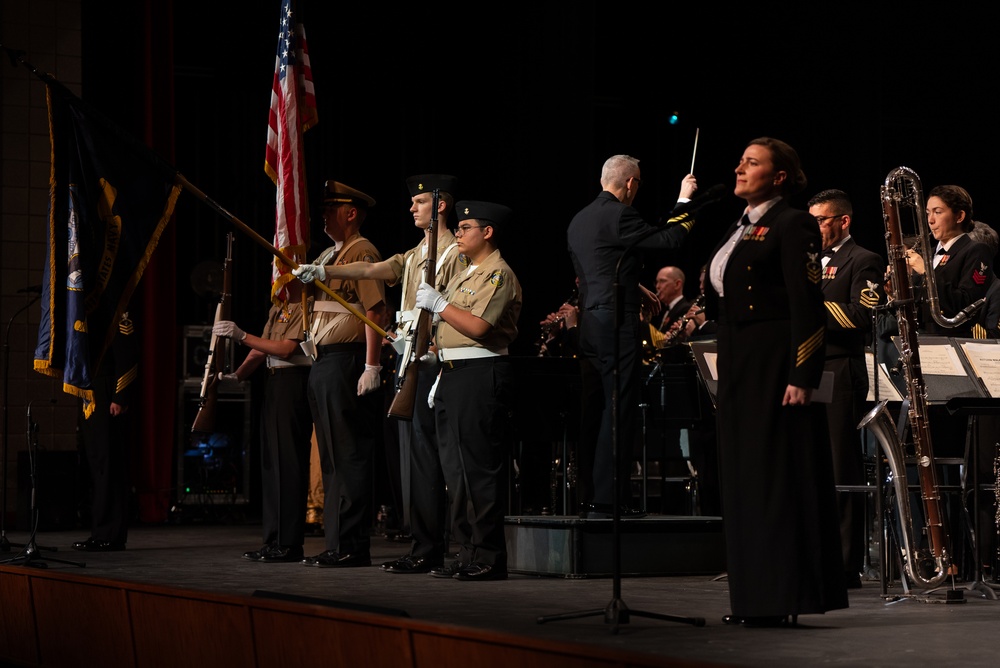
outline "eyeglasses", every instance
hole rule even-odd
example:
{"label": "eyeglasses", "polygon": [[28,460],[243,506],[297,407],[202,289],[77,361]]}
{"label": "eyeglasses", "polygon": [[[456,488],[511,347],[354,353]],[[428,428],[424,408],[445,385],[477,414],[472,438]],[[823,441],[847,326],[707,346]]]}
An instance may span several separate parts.
{"label": "eyeglasses", "polygon": [[468,231],[471,229],[486,227],[482,225],[459,225],[454,233],[456,237],[460,237],[464,235]]}
{"label": "eyeglasses", "polygon": [[640,177],[636,176],[634,176],[629,178],[638,184],[641,184],[641,180]]}
{"label": "eyeglasses", "polygon": [[818,224],[824,224],[828,220],[836,218],[840,218],[847,214],[836,214],[838,215],[824,216],[816,216],[815,218]]}

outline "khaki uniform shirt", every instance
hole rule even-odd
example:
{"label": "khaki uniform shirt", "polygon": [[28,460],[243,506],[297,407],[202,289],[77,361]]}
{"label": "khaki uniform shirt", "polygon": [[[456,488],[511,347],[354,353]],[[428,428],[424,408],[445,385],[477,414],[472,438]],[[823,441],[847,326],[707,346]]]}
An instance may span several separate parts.
{"label": "khaki uniform shirt", "polygon": [[[415,309],[415,297],[418,286],[425,279],[426,243],[423,239],[420,244],[404,253],[394,255],[387,260],[396,278],[389,282],[389,286],[395,286],[405,279],[406,283],[402,287],[401,310],[406,311]],[[438,230],[437,247],[437,262],[438,266],[435,276],[434,287],[440,291],[446,287],[452,278],[461,268],[459,261],[460,254],[457,247],[453,247],[455,240],[453,233],[445,227]]]}
{"label": "khaki uniform shirt", "polygon": [[484,348],[501,354],[517,336],[517,322],[522,306],[522,292],[517,278],[501,256],[497,249],[484,261],[474,269],[461,271],[451,280],[443,294],[450,304],[476,315],[492,325],[491,331],[481,340],[474,340],[460,333],[443,320],[437,324],[436,343],[439,349],[470,347]]}
{"label": "khaki uniform shirt", "polygon": [[[344,343],[365,342],[365,323],[353,315],[346,313],[321,311],[314,308],[312,331],[316,333],[323,332],[331,320],[335,320],[333,326],[327,330],[321,339],[313,341],[317,346]],[[371,280],[352,280],[328,278],[326,282],[327,286],[339,295],[355,309],[363,314],[385,300],[385,289],[383,281]],[[346,253],[342,251],[338,254],[335,264],[342,265],[358,261],[374,263],[382,259],[372,243],[358,234],[343,243]],[[316,303],[329,302],[340,303],[322,291],[318,290],[315,297]]]}

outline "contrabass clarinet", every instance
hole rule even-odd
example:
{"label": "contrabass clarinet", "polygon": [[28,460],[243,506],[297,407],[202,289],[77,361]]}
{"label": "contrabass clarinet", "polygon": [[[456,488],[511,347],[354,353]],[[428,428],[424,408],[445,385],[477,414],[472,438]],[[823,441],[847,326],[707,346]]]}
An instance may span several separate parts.
{"label": "contrabass clarinet", "polygon": [[889,173],[880,191],[886,234],[892,305],[898,322],[901,361],[906,381],[908,413],[925,522],[926,547],[921,546],[913,530],[904,451],[896,424],[886,409],[887,400],[880,401],[861,421],[859,429],[868,427],[878,439],[891,471],[898,510],[905,570],[914,581],[931,588],[940,585],[951,573],[952,557],[948,531],[942,506],[929,425],[926,387],[922,376],[917,333],[917,310],[911,284],[899,214],[905,208],[913,216],[920,235],[917,244],[924,261],[928,308],[934,320],[944,327],[957,327],[979,306],[975,305],[948,319],[940,311],[934,279],[932,250],[919,177],[912,169],[900,166]]}

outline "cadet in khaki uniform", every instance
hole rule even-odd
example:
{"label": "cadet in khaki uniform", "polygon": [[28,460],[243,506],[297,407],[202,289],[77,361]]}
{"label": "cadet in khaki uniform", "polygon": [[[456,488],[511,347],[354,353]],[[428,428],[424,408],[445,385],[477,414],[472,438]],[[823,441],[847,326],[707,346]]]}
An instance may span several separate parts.
{"label": "cadet in khaki uniform", "polygon": [[[326,551],[303,560],[304,565],[323,567],[370,566],[370,544],[373,450],[382,429],[379,364],[382,337],[325,292],[318,290],[314,301],[310,338],[317,355],[309,375],[308,396],[319,446],[324,489],[324,532]],[[318,279],[379,327],[384,327],[387,321],[383,282],[370,280],[354,281],[327,277],[326,266],[360,261],[374,263],[381,259],[373,244],[359,234],[359,230],[374,199],[360,191],[335,181],[325,183],[324,216],[326,234],[336,243],[311,264],[301,265],[292,272],[307,284]]]}
{"label": "cadet in khaki uniform", "polygon": [[[409,505],[409,524],[413,539],[409,554],[381,565],[383,571],[400,574],[426,573],[442,564],[447,551],[446,536],[447,497],[432,409],[428,406],[427,399],[437,373],[437,366],[421,364],[412,420],[399,422],[402,494]],[[391,285],[402,284],[401,310],[397,315],[396,339],[405,338],[412,328],[415,334],[417,316],[416,295],[419,284],[424,280],[430,226],[433,212],[433,190],[439,190],[437,237],[437,256],[434,287],[442,290],[462,267],[455,237],[445,224],[454,205],[453,194],[457,181],[452,175],[425,174],[410,177],[406,181],[412,203],[410,210],[416,227],[424,232],[424,238],[413,249],[373,264],[361,262],[327,268],[327,277],[358,279],[380,279]],[[410,356],[404,354],[399,357],[397,374],[404,371]],[[465,522],[464,533],[468,534],[469,528]]]}
{"label": "cadet in khaki uniform", "polygon": [[303,287],[297,280],[287,284],[288,300],[287,304],[272,304],[264,330],[259,337],[243,331],[234,322],[223,320],[214,324],[213,333],[248,346],[251,350],[234,373],[222,376],[222,380],[245,381],[266,361],[267,377],[260,416],[262,491],[262,515],[263,547],[243,553],[243,559],[267,563],[293,562],[302,561],[305,532],[305,513],[310,467],[312,420],[307,397],[307,382],[312,360],[299,349],[304,338],[302,305],[300,300]]}
{"label": "cadet in khaki uniform", "polygon": [[[511,210],[504,206],[487,202],[463,201],[456,204],[458,249],[469,259],[469,267],[454,277],[442,293],[424,282],[418,287],[416,305],[440,316],[435,337],[441,368],[436,387],[431,390],[429,400],[434,406],[441,456],[451,507],[452,539],[461,545],[457,562],[430,570],[433,577],[453,577],[460,580],[498,580],[507,578],[507,558],[504,533],[504,517],[508,501],[506,471],[511,449],[511,408],[513,404],[514,380],[507,347],[516,337],[522,298],[519,282],[497,249],[497,235],[509,225]],[[466,521],[471,527],[471,534],[463,531]]]}

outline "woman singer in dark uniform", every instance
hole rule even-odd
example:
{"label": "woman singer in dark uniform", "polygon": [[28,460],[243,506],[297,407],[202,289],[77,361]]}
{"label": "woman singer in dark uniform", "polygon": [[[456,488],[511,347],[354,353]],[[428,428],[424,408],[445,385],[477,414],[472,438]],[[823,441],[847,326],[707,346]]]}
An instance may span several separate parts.
{"label": "woman singer in dark uniform", "polygon": [[724,623],[752,626],[780,626],[800,615],[848,607],[827,423],[823,406],[811,402],[813,389],[819,385],[824,364],[825,317],[821,287],[821,238],[815,220],[806,212],[790,208],[787,199],[807,185],[796,151],[780,140],[764,137],[749,142],[737,167],[735,194],[747,202],[742,220],[732,226],[712,254],[705,289],[707,313],[718,320],[718,437],[723,513],[732,614],[724,616]]}

